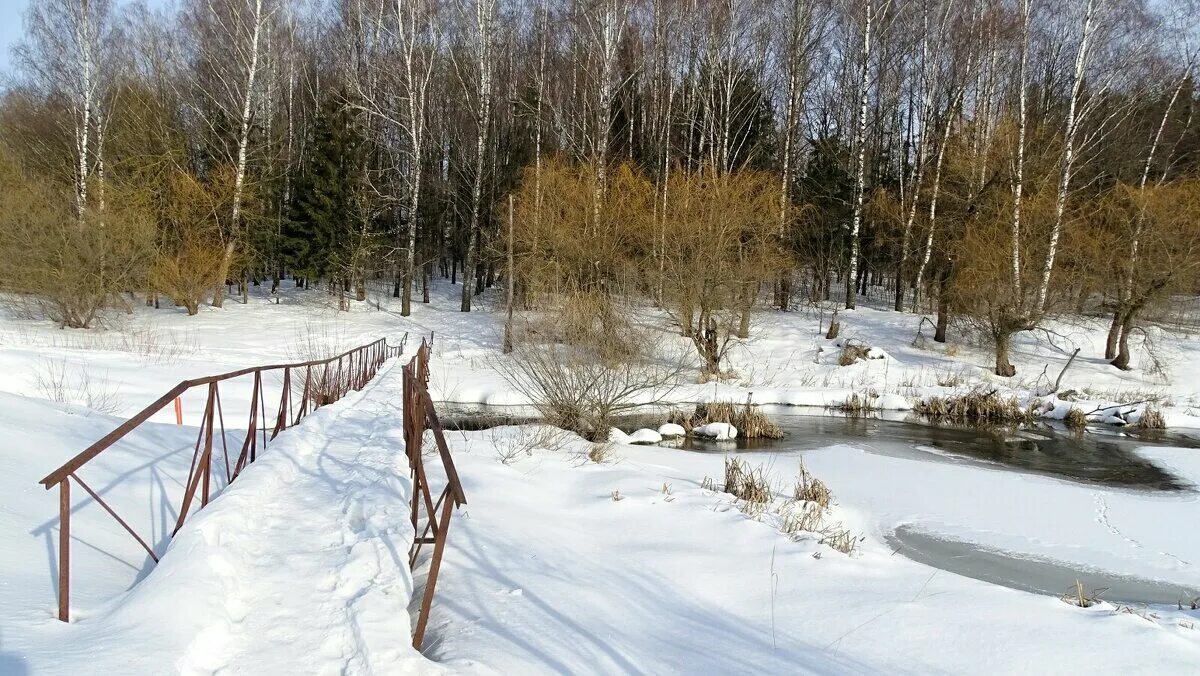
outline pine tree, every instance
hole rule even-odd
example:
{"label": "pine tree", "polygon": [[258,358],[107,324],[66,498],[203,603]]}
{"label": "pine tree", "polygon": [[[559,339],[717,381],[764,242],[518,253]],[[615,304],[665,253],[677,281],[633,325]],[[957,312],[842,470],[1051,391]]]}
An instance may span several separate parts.
{"label": "pine tree", "polygon": [[354,118],[337,97],[331,97],[322,104],[315,121],[310,153],[296,180],[289,216],[282,228],[281,253],[296,277],[335,280],[343,275],[343,263],[349,259],[356,246],[363,217],[361,176],[363,140]]}

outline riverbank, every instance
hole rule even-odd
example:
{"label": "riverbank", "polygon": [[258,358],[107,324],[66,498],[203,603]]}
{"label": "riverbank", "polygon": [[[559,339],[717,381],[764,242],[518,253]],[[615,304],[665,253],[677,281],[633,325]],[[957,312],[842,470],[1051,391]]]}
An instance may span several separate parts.
{"label": "riverbank", "polygon": [[[1179,583],[1197,580],[1190,568],[1157,553],[1158,549],[1189,560],[1200,555],[1181,533],[1199,516],[1194,494],[1176,500],[959,463],[902,458],[843,445],[792,453],[746,453],[741,458],[766,470],[776,491],[771,507],[752,511],[721,491],[723,455],[617,445],[601,464],[588,460],[589,443],[537,427],[508,428],[449,435],[470,502],[451,539],[432,618],[429,655],[455,669],[525,673],[600,672],[752,671],[802,673],[895,671],[897,665],[916,673],[1061,673],[1065,671],[1189,673],[1200,655],[1200,612],[1165,606],[1131,608],[1105,603],[1081,609],[1054,597],[1013,590],[911,561],[889,545],[884,535],[901,523],[914,523],[1013,547],[1173,577]],[[862,537],[848,556],[812,533],[787,534],[781,517],[800,459],[835,495],[827,521]],[[1095,521],[1097,498],[1107,505],[1107,519],[1123,536]],[[1193,480],[1200,469],[1178,465]]]}

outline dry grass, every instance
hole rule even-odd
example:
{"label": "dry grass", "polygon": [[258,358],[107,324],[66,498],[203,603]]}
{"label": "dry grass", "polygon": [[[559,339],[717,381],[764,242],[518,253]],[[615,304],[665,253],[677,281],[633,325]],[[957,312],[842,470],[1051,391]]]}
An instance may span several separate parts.
{"label": "dry grass", "polygon": [[1137,428],[1148,430],[1161,430],[1166,428],[1166,424],[1165,417],[1159,408],[1155,406],[1147,406],[1143,412],[1141,417],[1136,425]]}
{"label": "dry grass", "polygon": [[873,392],[868,392],[861,396],[857,393],[852,394],[840,403],[828,405],[826,408],[844,413],[851,416],[860,416],[881,410],[877,404],[878,394]]}
{"label": "dry grass", "polygon": [[865,536],[855,534],[839,525],[829,527],[821,533],[821,538],[818,544],[824,544],[844,554],[849,555],[853,553],[861,542],[865,539]]}
{"label": "dry grass", "polygon": [[568,448],[574,436],[564,430],[542,425],[524,426],[517,434],[499,434],[497,427],[491,430],[492,444],[496,451],[497,457],[503,464],[510,464],[522,458],[531,457],[534,450],[561,451]]}
{"label": "dry grass", "polygon": [[1120,605],[1114,610],[1114,614],[1127,614],[1139,617],[1150,622],[1156,623],[1159,618],[1158,614],[1150,611],[1148,606],[1135,607],[1127,605]]}
{"label": "dry grass", "polygon": [[937,385],[945,387],[959,387],[968,383],[970,378],[969,372],[964,367],[957,370],[947,369],[938,373],[936,379]]}
{"label": "dry grass", "polygon": [[945,397],[931,397],[916,404],[914,411],[935,420],[966,424],[1028,424],[1036,421],[1038,415],[1033,407],[1023,407],[1016,397],[1002,397],[994,391],[986,391],[977,388],[961,395]]}
{"label": "dry grass", "polygon": [[870,346],[861,343],[846,341],[838,355],[838,366],[848,366],[860,361],[864,361],[869,359]]}
{"label": "dry grass", "polygon": [[832,501],[832,493],[825,484],[810,473],[801,460],[793,495],[794,500],[815,503],[822,509],[828,509]]}
{"label": "dry grass", "polygon": [[770,479],[764,467],[752,468],[738,457],[727,457],[725,461],[724,492],[744,501],[763,504],[768,503],[772,500],[773,496]]}
{"label": "dry grass", "polygon": [[780,427],[748,399],[745,403],[739,405],[731,401],[721,401],[697,404],[694,411],[690,415],[681,411],[673,411],[668,415],[667,422],[681,425],[689,435],[692,429],[713,422],[728,423],[737,428],[739,436],[746,438],[760,438],[781,439],[785,435]]}
{"label": "dry grass", "polygon": [[601,464],[611,459],[613,455],[614,446],[606,442],[604,443],[593,443],[590,448],[587,454],[587,459],[594,463]]}
{"label": "dry grass", "polygon": [[1101,595],[1108,590],[1104,588],[1094,590],[1090,593],[1086,592],[1081,582],[1077,579],[1073,588],[1060,597],[1063,602],[1083,608],[1087,608],[1095,605],[1101,602]]}
{"label": "dry grass", "polygon": [[825,511],[816,502],[792,502],[781,511],[782,520],[781,531],[788,535],[795,537],[801,533],[818,533],[824,529],[824,521]]}
{"label": "dry grass", "polygon": [[44,360],[35,371],[35,387],[42,397],[57,403],[81,406],[89,410],[109,415],[116,415],[123,409],[122,401],[115,389],[106,386],[94,378],[87,367],[81,367],[73,373],[65,361]]}
{"label": "dry grass", "polygon": [[1082,409],[1072,406],[1063,420],[1064,424],[1069,428],[1076,431],[1080,431],[1086,428],[1087,422],[1087,415]]}

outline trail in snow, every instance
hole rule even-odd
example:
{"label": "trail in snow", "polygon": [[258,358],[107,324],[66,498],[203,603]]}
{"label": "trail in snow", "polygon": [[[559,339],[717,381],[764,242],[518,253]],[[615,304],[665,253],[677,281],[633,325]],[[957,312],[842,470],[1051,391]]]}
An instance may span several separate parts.
{"label": "trail in snow", "polygon": [[413,586],[406,556],[413,536],[409,513],[410,485],[402,431],[400,369],[387,367],[362,391],[316,411],[299,426],[286,431],[227,489],[186,523],[159,564],[141,584],[71,626],[45,620],[20,650],[29,673],[216,674],[312,673],[317,674],[424,673],[439,669],[411,648],[409,607]]}

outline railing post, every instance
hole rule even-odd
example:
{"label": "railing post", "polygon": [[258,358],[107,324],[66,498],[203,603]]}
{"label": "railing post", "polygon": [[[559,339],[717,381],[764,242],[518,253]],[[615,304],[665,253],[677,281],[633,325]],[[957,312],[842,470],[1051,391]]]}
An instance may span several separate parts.
{"label": "railing post", "polygon": [[216,382],[209,384],[209,393],[208,414],[205,424],[205,444],[202,462],[202,486],[201,507],[205,506],[209,503],[211,464],[211,455],[213,443],[215,404]]}
{"label": "railing post", "polygon": [[69,598],[70,558],[69,554],[70,542],[70,481],[68,477],[59,482],[60,492],[59,501],[60,517],[59,552],[58,605],[58,620],[69,623]]}
{"label": "railing post", "polygon": [[420,650],[428,621],[442,559],[447,539],[454,501],[444,496],[440,519],[434,534],[434,548],[417,623],[414,634],[413,646],[416,650]]}

